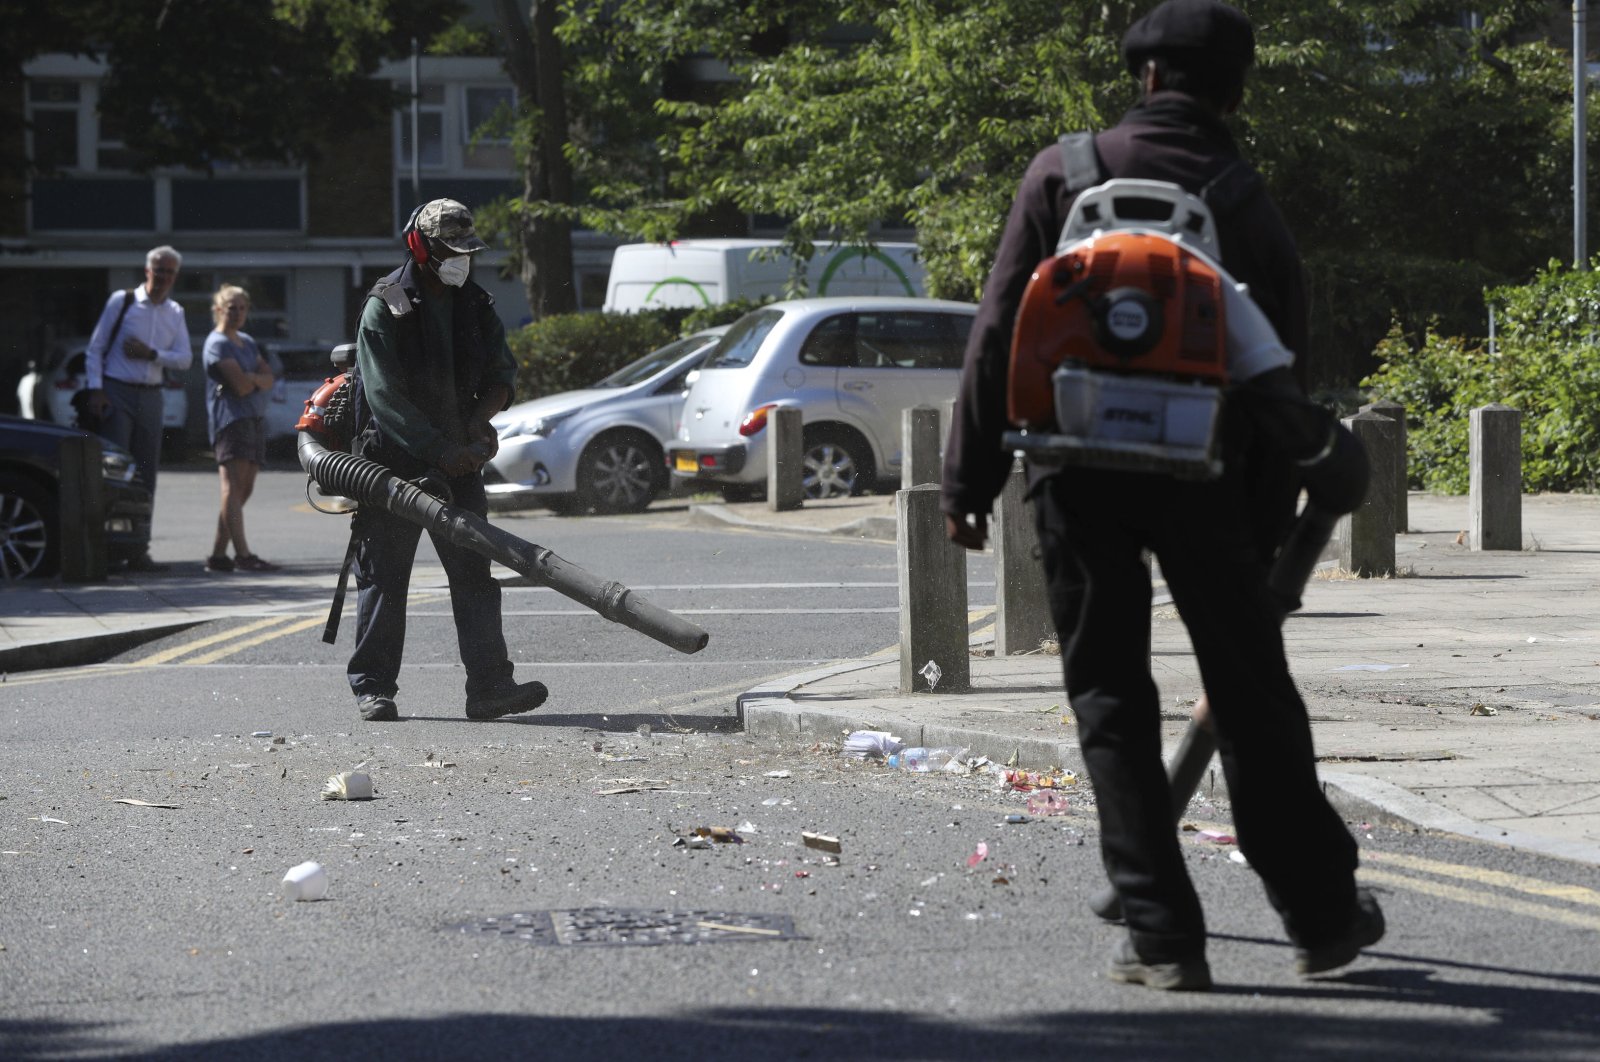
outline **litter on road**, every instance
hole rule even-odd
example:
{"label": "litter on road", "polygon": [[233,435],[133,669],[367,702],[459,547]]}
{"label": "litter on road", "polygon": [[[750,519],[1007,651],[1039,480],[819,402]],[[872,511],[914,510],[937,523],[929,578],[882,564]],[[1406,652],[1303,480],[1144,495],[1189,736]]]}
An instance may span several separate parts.
{"label": "litter on road", "polygon": [[171,804],[150,802],[137,798],[115,798],[114,802],[140,807],[164,809],[180,809],[180,806]]}
{"label": "litter on road", "polygon": [[842,845],[839,838],[818,833],[806,831],[802,833],[802,841],[806,847],[826,852],[837,853],[842,852]]}
{"label": "litter on road", "polygon": [[282,880],[282,891],[286,899],[296,902],[307,902],[320,900],[325,897],[328,887],[328,879],[325,869],[316,861],[307,861],[293,867],[287,872]]}
{"label": "litter on road", "polygon": [[374,788],[370,776],[363,772],[347,771],[331,776],[327,781],[321,795],[322,800],[369,800],[373,798]]}

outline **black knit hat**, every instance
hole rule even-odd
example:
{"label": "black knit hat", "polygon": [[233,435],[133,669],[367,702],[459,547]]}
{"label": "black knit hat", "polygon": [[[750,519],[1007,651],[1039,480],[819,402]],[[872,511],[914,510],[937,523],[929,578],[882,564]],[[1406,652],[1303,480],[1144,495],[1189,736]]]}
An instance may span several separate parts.
{"label": "black knit hat", "polygon": [[1248,18],[1237,9],[1218,0],[1166,0],[1131,26],[1122,40],[1122,54],[1131,72],[1138,77],[1147,59],[1159,57],[1215,83],[1243,85],[1245,69],[1254,61],[1254,33]]}

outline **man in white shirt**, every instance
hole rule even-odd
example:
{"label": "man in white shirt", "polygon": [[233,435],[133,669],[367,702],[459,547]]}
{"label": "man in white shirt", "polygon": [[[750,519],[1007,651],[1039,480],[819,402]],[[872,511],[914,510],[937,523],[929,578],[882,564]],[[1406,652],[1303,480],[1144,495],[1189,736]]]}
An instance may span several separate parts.
{"label": "man in white shirt", "polygon": [[[189,368],[194,357],[182,307],[169,297],[181,264],[181,256],[172,246],[160,246],[148,252],[144,284],[135,290],[112,293],[90,340],[86,354],[86,380],[88,407],[101,419],[101,435],[131,451],[136,465],[136,479],[149,490],[153,504],[161,449],[163,421],[163,371],[169,369],[181,372]],[[157,571],[165,569],[146,555],[129,563],[130,570]]]}

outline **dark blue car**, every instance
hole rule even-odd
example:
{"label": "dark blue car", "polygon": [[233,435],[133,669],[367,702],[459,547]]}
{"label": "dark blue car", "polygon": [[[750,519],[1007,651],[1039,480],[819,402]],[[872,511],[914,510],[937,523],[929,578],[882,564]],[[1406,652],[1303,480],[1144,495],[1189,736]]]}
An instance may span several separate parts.
{"label": "dark blue car", "polygon": [[[62,440],[85,434],[77,429],[9,416],[0,416],[0,585],[24,578],[54,574],[59,568],[62,530],[60,522],[60,453]],[[152,506],[148,491],[133,481],[134,463],[129,453],[102,439],[107,553],[111,569],[147,552],[151,531]]]}

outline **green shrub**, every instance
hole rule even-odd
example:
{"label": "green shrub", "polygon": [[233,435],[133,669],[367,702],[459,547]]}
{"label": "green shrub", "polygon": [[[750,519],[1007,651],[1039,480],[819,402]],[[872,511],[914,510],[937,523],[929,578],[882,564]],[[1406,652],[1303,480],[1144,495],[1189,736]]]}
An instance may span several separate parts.
{"label": "green shrub", "polygon": [[683,310],[666,310],[631,314],[579,313],[549,316],[508,334],[508,343],[517,362],[516,401],[524,401],[554,393],[586,387],[640,357],[682,335]]}
{"label": "green shrub", "polygon": [[1526,285],[1494,289],[1487,294],[1499,322],[1496,350],[1491,354],[1480,341],[1438,335],[1431,327],[1417,345],[1408,341],[1396,326],[1375,349],[1382,367],[1362,382],[1372,395],[1400,402],[1407,410],[1410,484],[1427,489],[1461,494],[1469,489],[1469,414],[1472,409],[1497,401],[1522,412],[1523,489],[1529,491],[1594,490],[1600,481],[1600,367],[1595,358],[1596,339],[1600,337],[1600,275],[1593,271],[1572,271],[1554,262]]}

